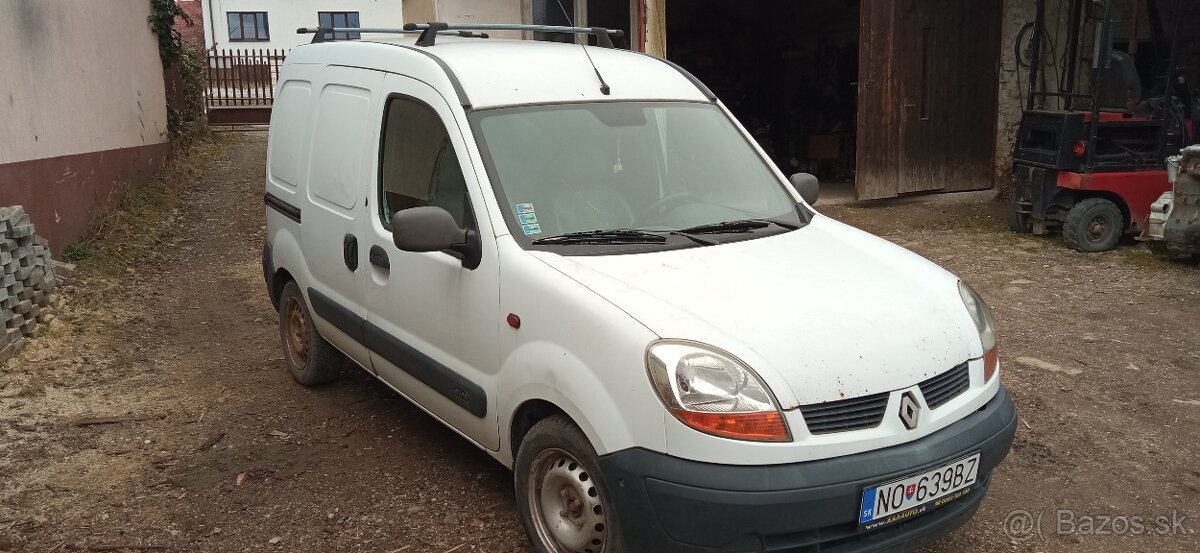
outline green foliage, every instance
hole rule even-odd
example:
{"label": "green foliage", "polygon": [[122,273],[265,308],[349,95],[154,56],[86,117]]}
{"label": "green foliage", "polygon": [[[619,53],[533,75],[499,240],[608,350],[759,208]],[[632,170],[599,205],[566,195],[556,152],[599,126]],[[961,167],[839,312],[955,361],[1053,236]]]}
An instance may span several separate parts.
{"label": "green foliage", "polygon": [[180,33],[174,27],[176,18],[180,18],[190,27],[193,23],[189,15],[173,0],[150,0],[151,12],[147,19],[158,38],[160,55],[164,68],[169,67],[183,56],[184,50]]}
{"label": "green foliage", "polygon": [[205,105],[204,98],[206,82],[205,69],[206,58],[202,53],[194,49],[184,49],[175,66],[178,70],[182,87],[182,105],[175,105],[176,101],[168,101],[168,129],[174,136],[182,132],[188,122],[201,120],[205,112]]}
{"label": "green foliage", "polygon": [[[193,23],[192,18],[173,0],[150,0],[151,13],[147,20],[158,39],[160,56],[169,85],[182,86],[182,94],[168,94],[168,131],[174,138],[183,136],[188,123],[201,120],[204,113],[205,59],[202,53],[185,46],[175,24],[177,17],[190,27]],[[178,79],[172,79],[172,74],[178,74]]]}

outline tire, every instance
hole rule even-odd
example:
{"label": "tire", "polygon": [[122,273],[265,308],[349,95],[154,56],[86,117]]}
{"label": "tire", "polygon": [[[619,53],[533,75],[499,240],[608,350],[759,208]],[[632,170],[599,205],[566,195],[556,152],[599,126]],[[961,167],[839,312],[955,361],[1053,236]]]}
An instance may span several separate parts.
{"label": "tire", "polygon": [[1024,214],[1018,213],[1019,207],[1019,198],[1015,197],[1010,199],[1008,204],[1007,219],[1008,225],[1011,230],[1018,233],[1027,234],[1032,232],[1032,223],[1028,214]]}
{"label": "tire", "polygon": [[1083,252],[1097,252],[1111,250],[1116,246],[1125,230],[1125,218],[1120,208],[1111,201],[1101,198],[1086,198],[1074,205],[1068,213],[1063,225],[1064,240],[1070,248]]}
{"label": "tire", "polygon": [[315,386],[334,381],[338,376],[343,359],[343,355],[320,335],[312,323],[311,313],[297,284],[293,281],[285,285],[280,297],[279,322],[281,342],[285,361],[292,376],[299,383],[306,386]]}
{"label": "tire", "polygon": [[516,497],[520,515],[530,542],[537,553],[625,553],[615,509],[612,503],[599,468],[595,451],[581,430],[565,416],[555,415],[542,420],[533,426],[520,445],[514,467]]}

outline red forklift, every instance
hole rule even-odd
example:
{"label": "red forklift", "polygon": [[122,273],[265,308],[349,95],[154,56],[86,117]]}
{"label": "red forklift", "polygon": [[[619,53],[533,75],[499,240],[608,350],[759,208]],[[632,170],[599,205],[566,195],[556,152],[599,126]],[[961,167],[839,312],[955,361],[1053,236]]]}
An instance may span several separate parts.
{"label": "red forklift", "polygon": [[[1114,23],[1118,0],[1069,0],[1064,44],[1056,45],[1047,28],[1045,0],[1038,0],[1030,41],[1018,40],[1017,58],[1028,57],[1029,95],[1016,140],[1013,158],[1015,191],[1009,205],[1008,224],[1015,232],[1043,234],[1061,231],[1067,246],[1079,251],[1095,252],[1113,249],[1123,236],[1145,233],[1152,203],[1171,188],[1164,160],[1185,146],[1197,142],[1196,133],[1200,126],[1200,100],[1189,87],[1179,56],[1180,31],[1200,24],[1190,0],[1132,0],[1135,21],[1129,32],[1136,35],[1138,13],[1145,13],[1150,29],[1149,43],[1130,38],[1116,41]],[[1050,22],[1059,30],[1065,22]]]}

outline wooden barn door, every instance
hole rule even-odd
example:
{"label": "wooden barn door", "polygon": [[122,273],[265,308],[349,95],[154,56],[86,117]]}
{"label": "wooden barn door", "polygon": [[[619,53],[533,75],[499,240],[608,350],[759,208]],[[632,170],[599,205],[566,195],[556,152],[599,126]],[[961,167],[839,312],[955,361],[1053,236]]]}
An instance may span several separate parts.
{"label": "wooden barn door", "polygon": [[991,188],[995,150],[1002,0],[861,0],[858,142],[856,193],[859,199],[875,199],[915,193],[948,192]]}

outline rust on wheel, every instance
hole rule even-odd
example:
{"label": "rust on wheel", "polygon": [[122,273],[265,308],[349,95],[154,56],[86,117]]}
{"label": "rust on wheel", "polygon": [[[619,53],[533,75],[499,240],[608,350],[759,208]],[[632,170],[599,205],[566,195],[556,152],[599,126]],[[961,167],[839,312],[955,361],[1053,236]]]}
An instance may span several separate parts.
{"label": "rust on wheel", "polygon": [[1094,218],[1089,225],[1088,234],[1089,239],[1094,242],[1101,242],[1107,231],[1107,222],[1105,218],[1099,216]]}
{"label": "rust on wheel", "polygon": [[532,463],[527,493],[532,512],[532,521],[538,539],[549,553],[604,553],[607,541],[606,526],[607,520],[598,485],[574,456],[562,449],[550,448],[539,453]]}
{"label": "rust on wheel", "polygon": [[287,352],[293,365],[300,369],[306,368],[309,354],[309,338],[308,325],[303,307],[297,298],[293,297],[288,299],[284,311],[285,315],[284,319],[285,325],[284,334]]}

